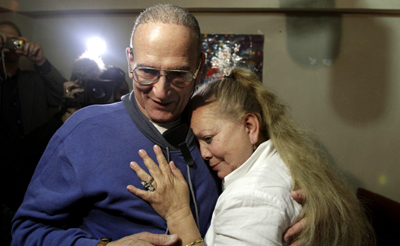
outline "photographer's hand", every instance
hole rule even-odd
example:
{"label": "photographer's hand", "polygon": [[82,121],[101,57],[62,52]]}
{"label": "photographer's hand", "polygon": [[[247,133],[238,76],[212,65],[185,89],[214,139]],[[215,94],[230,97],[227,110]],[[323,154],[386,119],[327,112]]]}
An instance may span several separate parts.
{"label": "photographer's hand", "polygon": [[[79,81],[77,80],[75,81],[68,81],[63,84],[64,90],[64,97],[76,98],[75,97],[75,96],[77,93],[81,93],[85,91],[84,90],[83,88],[79,88]],[[61,116],[61,120],[64,122],[74,113],[81,108],[79,107],[69,107],[65,110],[67,111]]]}
{"label": "photographer's hand", "polygon": [[30,42],[24,37],[19,37],[19,39],[21,39],[25,41],[23,48],[20,50],[16,50],[16,53],[21,54],[25,56],[30,60],[36,64],[36,65],[41,66],[46,60],[45,56],[44,55],[43,48],[41,45],[31,42]]}
{"label": "photographer's hand", "polygon": [[64,97],[69,97],[74,98],[75,96],[75,94],[84,92],[84,89],[79,87],[79,80],[74,80],[76,81],[68,81],[63,84],[64,90]]}

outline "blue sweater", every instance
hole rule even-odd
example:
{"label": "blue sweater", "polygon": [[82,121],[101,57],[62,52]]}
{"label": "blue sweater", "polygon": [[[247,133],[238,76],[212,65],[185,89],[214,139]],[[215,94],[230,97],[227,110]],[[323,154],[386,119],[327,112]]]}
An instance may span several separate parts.
{"label": "blue sweater", "polygon": [[[131,161],[137,162],[143,169],[147,170],[138,154],[138,149],[144,149],[156,161],[152,147],[157,144],[164,148],[169,145],[171,158],[188,180],[187,166],[180,151],[170,146],[157,130],[140,112],[132,93],[122,102],[106,105],[89,106],[78,111],[57,131],[50,141],[35,171],[22,204],[13,220],[13,245],[96,245],[100,238],[107,237],[116,240],[129,235],[145,231],[163,234],[167,231],[166,221],[156,213],[149,204],[126,190],[127,185],[131,184],[137,187],[142,187],[139,179],[129,165]],[[186,138],[190,152],[195,164],[189,168],[200,218],[200,233],[205,236],[219,192],[219,181],[204,162],[195,141],[193,134],[190,130]]]}

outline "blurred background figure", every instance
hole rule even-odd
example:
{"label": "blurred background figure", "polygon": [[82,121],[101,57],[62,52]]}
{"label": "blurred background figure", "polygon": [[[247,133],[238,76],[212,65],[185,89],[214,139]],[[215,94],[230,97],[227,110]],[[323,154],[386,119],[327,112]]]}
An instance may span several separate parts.
{"label": "blurred background figure", "polygon": [[[51,64],[44,55],[43,48],[41,45],[31,42],[27,38],[23,37],[19,28],[12,22],[6,21],[0,23],[0,50],[1,54],[0,63],[0,106],[1,110],[0,119],[0,156],[2,164],[0,168],[0,172],[3,176],[0,185],[1,212],[0,216],[1,230],[1,245],[9,245],[11,236],[11,219],[22,200],[23,194],[23,189],[20,184],[20,180],[23,180],[23,168],[19,160],[21,152],[24,153],[23,144],[24,138],[33,130],[49,120],[49,108],[56,108],[61,104],[63,93],[63,84],[66,80]],[[20,69],[20,56],[24,56],[34,63],[34,71]]]}
{"label": "blurred background figure", "polygon": [[125,80],[125,74],[122,69],[119,68],[114,66],[109,66],[100,76],[101,79],[107,80],[116,81],[115,89],[114,94],[114,100],[115,102],[120,101],[122,96],[129,93],[129,89],[128,84]]}

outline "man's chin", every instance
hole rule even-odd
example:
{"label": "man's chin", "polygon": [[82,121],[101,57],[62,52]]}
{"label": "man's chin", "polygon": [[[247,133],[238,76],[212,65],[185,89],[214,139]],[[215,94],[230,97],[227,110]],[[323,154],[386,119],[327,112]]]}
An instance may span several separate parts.
{"label": "man's chin", "polygon": [[172,122],[176,120],[176,117],[169,113],[162,113],[160,114],[149,114],[150,120],[155,123],[164,124]]}

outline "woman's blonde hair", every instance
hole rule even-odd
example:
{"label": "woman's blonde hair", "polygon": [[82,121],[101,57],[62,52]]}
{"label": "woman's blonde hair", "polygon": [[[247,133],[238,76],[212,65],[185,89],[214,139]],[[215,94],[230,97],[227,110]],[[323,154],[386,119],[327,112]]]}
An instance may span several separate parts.
{"label": "woman's blonde hair", "polygon": [[234,68],[226,78],[208,83],[199,88],[195,93],[190,104],[193,109],[215,101],[222,116],[233,120],[238,119],[250,112],[256,115],[260,123],[261,132],[265,137],[270,138],[276,149],[290,170],[294,183],[293,190],[301,189],[305,192],[306,198],[299,218],[306,216],[306,227],[296,239],[304,245],[323,246],[329,245],[336,246],[362,246],[375,245],[375,239],[373,231],[360,203],[341,177],[331,166],[326,155],[304,131],[300,129],[287,112],[286,106],[280,102],[275,94],[264,88],[257,75],[246,69],[240,68]]}

